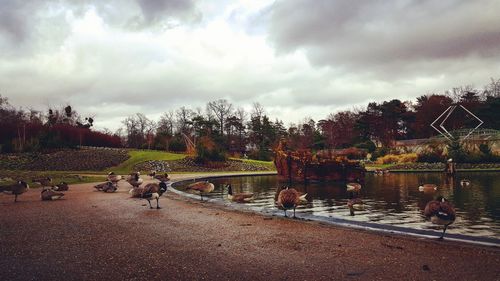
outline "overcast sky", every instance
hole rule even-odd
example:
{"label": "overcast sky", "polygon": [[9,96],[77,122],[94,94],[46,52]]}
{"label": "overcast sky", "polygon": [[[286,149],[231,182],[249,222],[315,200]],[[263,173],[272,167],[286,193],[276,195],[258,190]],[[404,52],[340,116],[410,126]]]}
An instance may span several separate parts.
{"label": "overcast sky", "polygon": [[310,117],[317,121],[333,112],[391,99],[412,100],[421,95],[432,92],[442,92],[452,87],[470,84],[481,89],[492,77],[500,79],[500,0],[454,1],[449,0],[381,1],[288,0],[284,1],[256,0],[225,1],[213,0],[0,0],[0,94],[9,98],[10,103],[16,106],[44,109],[70,104],[82,115],[95,115],[97,128],[117,129],[126,116],[140,112],[155,120],[164,112],[184,106],[192,108],[203,107],[210,101],[223,98],[234,104],[250,109],[253,102],[261,103],[269,116],[283,120],[286,125]]}

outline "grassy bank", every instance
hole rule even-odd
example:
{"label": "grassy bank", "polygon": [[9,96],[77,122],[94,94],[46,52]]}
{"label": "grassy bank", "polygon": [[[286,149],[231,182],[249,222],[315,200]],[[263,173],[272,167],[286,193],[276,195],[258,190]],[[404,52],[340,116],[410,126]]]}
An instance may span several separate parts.
{"label": "grassy bank", "polygon": [[128,153],[130,157],[129,159],[117,166],[107,169],[106,168],[106,172],[113,171],[120,174],[127,173],[133,170],[133,167],[137,164],[147,161],[152,160],[162,160],[164,161],[179,160],[184,158],[188,155],[184,154],[179,154],[153,150],[130,150]]}

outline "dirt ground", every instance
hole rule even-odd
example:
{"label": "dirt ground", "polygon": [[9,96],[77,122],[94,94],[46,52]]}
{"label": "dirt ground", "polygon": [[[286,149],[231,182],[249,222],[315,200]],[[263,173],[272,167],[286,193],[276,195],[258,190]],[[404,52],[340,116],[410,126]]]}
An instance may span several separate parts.
{"label": "dirt ground", "polygon": [[19,203],[14,203],[11,195],[0,195],[0,280],[500,280],[500,249],[446,241],[383,234],[277,217],[268,217],[253,213],[226,210],[222,207],[189,199],[169,192],[160,199],[161,210],[146,208],[147,201],[128,197],[129,184],[121,181],[118,192],[107,194],[95,191],[91,184],[72,185],[63,200],[50,202],[40,200],[40,190],[34,188],[19,197]]}

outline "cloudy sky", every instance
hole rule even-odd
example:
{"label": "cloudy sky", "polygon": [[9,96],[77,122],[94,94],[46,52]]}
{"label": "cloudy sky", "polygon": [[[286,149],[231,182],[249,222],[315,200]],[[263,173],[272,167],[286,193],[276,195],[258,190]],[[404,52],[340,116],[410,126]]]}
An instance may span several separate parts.
{"label": "cloudy sky", "polygon": [[371,101],[381,101],[393,98],[408,100],[430,92],[442,92],[452,87],[469,84],[481,88],[490,81],[490,77],[500,78],[500,0],[471,1],[431,0],[381,1],[287,0],[282,1],[260,0],[107,0],[0,0],[0,95],[8,97],[12,105],[42,109],[70,104],[80,113],[95,115],[97,128],[117,129],[126,116],[140,112],[155,120],[164,112],[186,106],[191,108],[204,107],[210,101],[223,98],[238,106],[250,109],[253,102],[260,102],[270,117],[282,119],[287,124],[300,121],[307,117],[319,120],[336,111],[364,106]]}

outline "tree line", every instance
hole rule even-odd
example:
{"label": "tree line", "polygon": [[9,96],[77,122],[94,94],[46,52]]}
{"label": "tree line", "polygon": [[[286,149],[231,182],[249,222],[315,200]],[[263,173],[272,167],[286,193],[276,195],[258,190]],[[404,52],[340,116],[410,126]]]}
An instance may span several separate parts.
{"label": "tree line", "polygon": [[[53,110],[43,113],[32,110],[27,111],[17,110],[10,106],[5,98],[0,99],[0,130],[4,131],[8,128],[8,135],[3,133],[0,142],[3,146],[16,146],[25,135],[20,134],[20,128],[33,123],[43,126],[42,136],[57,126],[72,128],[74,135],[69,142],[73,144],[108,146],[121,146],[135,148],[154,149],[174,151],[199,150],[198,144],[203,144],[220,152],[241,156],[247,154],[250,158],[268,160],[272,158],[272,150],[280,139],[287,139],[288,146],[295,149],[328,149],[356,147],[372,150],[377,146],[389,147],[397,140],[428,138],[439,134],[429,126],[443,111],[453,104],[461,104],[484,121],[483,128],[500,129],[500,79],[491,79],[490,83],[479,89],[469,86],[457,87],[442,93],[429,93],[419,97],[414,101],[403,101],[396,99],[380,102],[371,102],[363,109],[346,110],[330,114],[324,119],[316,121],[308,118],[297,124],[291,124],[286,128],[282,120],[274,119],[267,115],[262,105],[255,102],[250,111],[235,106],[225,99],[221,99],[208,102],[204,108],[191,108],[183,106],[163,113],[159,120],[153,120],[139,112],[122,120],[122,127],[114,133],[93,131],[91,117],[84,119],[70,109]],[[477,122],[468,112],[457,110],[451,114],[445,124],[448,130],[474,127]],[[40,145],[46,145],[47,141],[41,141]],[[82,140],[82,131],[87,133]]]}

